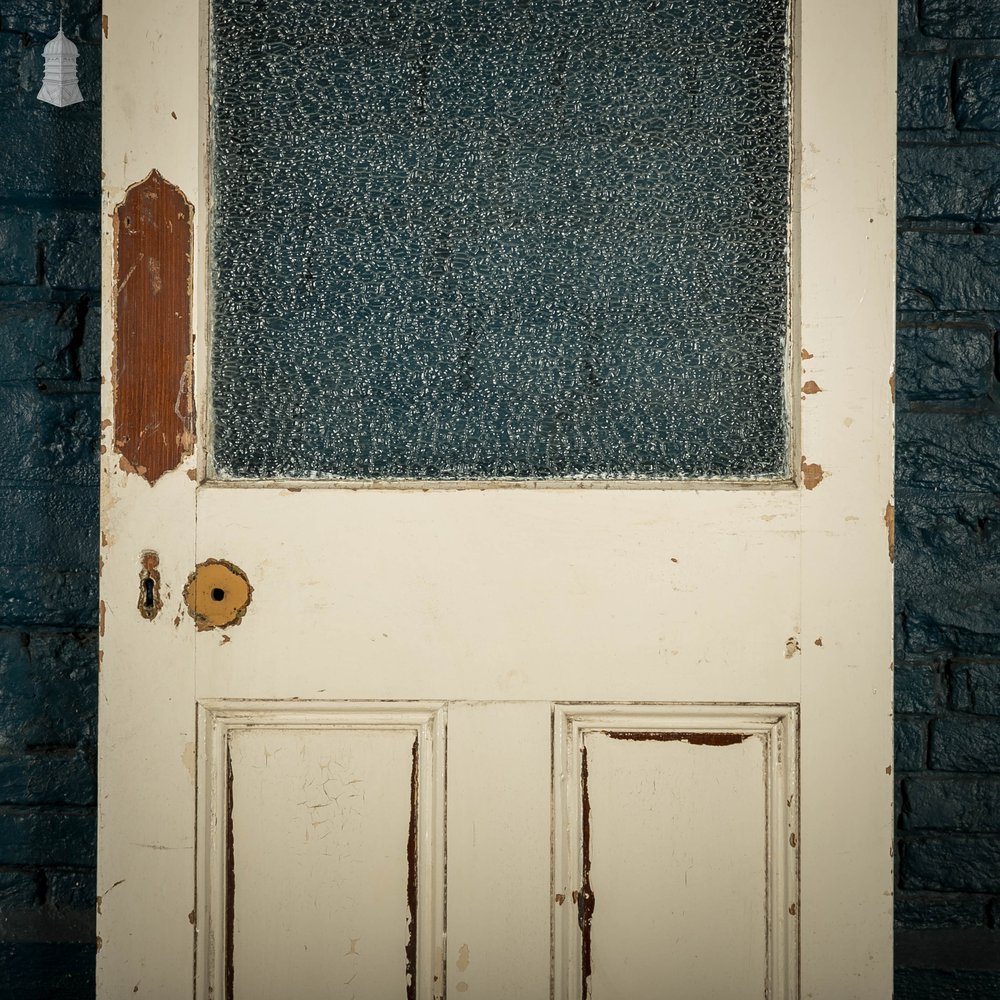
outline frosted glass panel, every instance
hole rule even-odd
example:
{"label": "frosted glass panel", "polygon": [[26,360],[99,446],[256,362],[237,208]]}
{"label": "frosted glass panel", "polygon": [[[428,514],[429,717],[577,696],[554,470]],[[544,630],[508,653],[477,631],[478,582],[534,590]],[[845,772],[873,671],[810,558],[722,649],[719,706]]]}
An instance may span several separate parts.
{"label": "frosted glass panel", "polygon": [[788,189],[788,50],[785,0],[545,0],[386,2],[213,0],[213,212],[212,221],[214,462],[220,477],[484,479],[495,478],[775,478],[787,474],[785,383]]}

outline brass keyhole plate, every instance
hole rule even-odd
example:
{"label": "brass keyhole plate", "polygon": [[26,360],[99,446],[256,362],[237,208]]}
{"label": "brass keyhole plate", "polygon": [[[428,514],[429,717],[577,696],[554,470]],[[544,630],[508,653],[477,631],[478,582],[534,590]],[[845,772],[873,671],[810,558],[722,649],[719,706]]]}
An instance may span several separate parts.
{"label": "brass keyhole plate", "polygon": [[252,598],[253,589],[245,573],[237,566],[227,560],[209,559],[198,564],[189,577],[183,593],[184,601],[199,631],[226,627],[238,624],[242,619]]}

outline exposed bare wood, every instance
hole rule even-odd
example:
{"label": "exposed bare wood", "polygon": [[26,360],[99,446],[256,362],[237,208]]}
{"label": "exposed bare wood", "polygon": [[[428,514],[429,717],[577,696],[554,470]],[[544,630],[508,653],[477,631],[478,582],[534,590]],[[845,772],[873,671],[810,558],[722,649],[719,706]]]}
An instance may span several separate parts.
{"label": "exposed bare wood", "polygon": [[115,313],[114,362],[112,380],[114,399],[114,446],[121,458],[121,467],[154,483],[193,452],[194,436],[193,351],[191,319],[192,206],[181,191],[153,170],[141,183],[132,186],[115,212]]}
{"label": "exposed bare wood", "polygon": [[226,560],[208,559],[199,564],[189,577],[183,592],[183,599],[199,631],[226,627],[240,623],[252,599],[253,589],[245,573],[236,565]]}

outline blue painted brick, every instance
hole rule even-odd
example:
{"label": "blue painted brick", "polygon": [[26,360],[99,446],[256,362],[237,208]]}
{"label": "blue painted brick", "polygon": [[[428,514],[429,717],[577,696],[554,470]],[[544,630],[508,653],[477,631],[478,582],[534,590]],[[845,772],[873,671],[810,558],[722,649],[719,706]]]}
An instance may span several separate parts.
{"label": "blue painted brick", "polygon": [[929,656],[960,654],[971,656],[1000,655],[1000,621],[995,610],[1000,604],[1000,551],[992,539],[1000,537],[1000,511],[992,493],[955,495],[912,490],[898,490],[896,510],[896,559],[897,659],[906,655]]}
{"label": "blue painted brick", "polygon": [[908,778],[903,782],[904,796],[907,806],[902,818],[907,830],[975,832],[1000,832],[1000,778],[981,778],[928,777],[924,778]]}
{"label": "blue painted brick", "polygon": [[898,14],[898,36],[901,47],[905,47],[911,38],[919,32],[917,9],[917,0],[900,0],[897,6]]}
{"label": "blue painted brick", "polygon": [[928,35],[943,38],[970,38],[979,39],[1000,38],[1000,8],[989,0],[922,0],[919,6],[921,28]]}
{"label": "blue painted brick", "polygon": [[936,326],[902,326],[897,332],[896,373],[897,400],[901,403],[916,400],[949,400],[982,398],[991,389],[993,381],[993,343],[996,332],[989,324],[943,324]]}
{"label": "blue painted brick", "polygon": [[950,704],[953,709],[971,712],[981,715],[1000,715],[1000,663],[977,663],[952,666],[950,680]]}
{"label": "blue painted brick", "polygon": [[87,568],[93,573],[98,551],[96,493],[93,488],[37,488],[2,486],[0,490],[0,565],[31,567],[50,567],[58,570]]}
{"label": "blue painted brick", "polygon": [[943,55],[912,55],[904,53],[899,56],[898,71],[899,95],[897,108],[899,128],[904,129],[943,129],[951,123],[949,96],[950,59]]}
{"label": "blue painted brick", "polygon": [[94,869],[77,871],[59,871],[48,873],[46,878],[47,888],[47,901],[54,909],[83,910],[92,910],[96,904],[96,874]]}
{"label": "blue painted brick", "polygon": [[36,82],[37,71],[35,66],[39,52],[34,46],[30,37],[22,34],[2,33],[0,37],[0,108],[21,107],[30,107],[29,102],[35,99],[39,86]]}
{"label": "blue painted brick", "polygon": [[63,15],[63,28],[68,37],[79,43],[81,39],[97,42],[100,38],[100,0],[62,0],[58,8],[37,0],[5,0],[0,17],[0,27],[7,31],[29,34],[44,41],[54,35],[59,27],[59,14]]}
{"label": "blue painted brick", "polygon": [[101,270],[100,247],[100,223],[96,215],[88,211],[62,211],[49,216],[39,225],[39,236],[45,243],[45,283],[54,288],[87,289],[96,290],[100,288]]}
{"label": "blue painted brick", "polygon": [[16,631],[1,631],[0,636],[0,751],[11,753],[21,751],[33,746],[77,746],[82,744],[92,749],[96,741],[97,671],[97,638],[95,634],[37,633],[29,635]]}
{"label": "blue painted brick", "polygon": [[4,140],[0,145],[0,189],[8,195],[15,192],[49,197],[53,195],[67,196],[72,195],[90,196],[96,200],[100,190],[100,120],[98,114],[84,103],[59,110],[35,101],[38,107],[4,112]]}
{"label": "blue painted brick", "polygon": [[957,69],[956,120],[959,128],[992,131],[1000,129],[1000,60],[980,58],[958,60]]}
{"label": "blue painted brick", "polygon": [[71,347],[77,322],[77,303],[73,301],[65,304],[42,302],[0,303],[0,341],[4,346],[1,380],[31,380],[42,379],[69,380],[78,376],[77,368],[83,366],[82,356],[74,359]]}
{"label": "blue painted brick", "polygon": [[21,869],[0,871],[0,916],[13,909],[25,910],[41,904],[43,890],[39,872]]}
{"label": "blue painted brick", "polygon": [[83,806],[96,804],[96,759],[92,752],[82,749],[77,749],[70,752],[21,753],[14,755],[0,755],[0,805],[72,805]]}
{"label": "blue painted brick", "polygon": [[934,769],[959,771],[1000,771],[1000,718],[946,718],[935,721],[931,727],[930,746],[930,763]]}
{"label": "blue painted brick", "polygon": [[970,493],[980,492],[992,493],[1000,482],[1000,413],[976,415],[929,412],[910,412],[903,410],[897,413],[896,483],[898,487]]}
{"label": "blue painted brick", "polygon": [[98,445],[100,414],[99,396],[95,393],[55,393],[39,391],[35,386],[0,386],[0,439],[5,443],[0,452],[0,481],[73,485],[96,485],[98,481]]}
{"label": "blue painted brick", "polygon": [[79,356],[80,374],[85,381],[99,382],[101,374],[101,310],[100,305],[92,301],[85,316],[84,336]]}
{"label": "blue painted brick", "polygon": [[[0,285],[9,284],[29,285],[35,283],[37,271],[36,260],[37,232],[36,221],[34,213],[3,207],[0,211]],[[3,190],[2,175],[0,173],[0,190]],[[0,151],[0,161],[4,155]]]}
{"label": "blue painted brick", "polygon": [[18,1000],[86,1000],[95,996],[95,944],[81,944],[28,942],[0,943],[0,996]]}
{"label": "blue painted brick", "polygon": [[986,234],[922,232],[902,232],[898,240],[898,301],[900,308],[919,311],[934,310],[979,310],[1000,311],[1000,237]]}
{"label": "blue painted brick", "polygon": [[944,699],[944,681],[940,669],[933,665],[910,665],[902,664],[896,666],[894,679],[895,699],[895,711],[902,713],[933,713],[941,709]]}
{"label": "blue painted brick", "polygon": [[904,221],[908,219],[935,220],[966,220],[978,222],[992,222],[1000,219],[1000,148],[990,142],[973,145],[936,145],[903,143],[899,150],[897,186],[899,218]]}
{"label": "blue painted brick", "polygon": [[1000,972],[947,969],[897,968],[895,972],[893,1000],[995,1000],[1000,994]]}
{"label": "blue painted brick", "polygon": [[959,895],[951,896],[927,893],[914,894],[898,891],[894,901],[894,918],[897,929],[963,928],[983,926],[986,908],[982,900]]}
{"label": "blue painted brick", "polygon": [[[98,582],[91,562],[84,568],[70,570],[48,567],[8,565],[0,557],[0,626],[33,626],[79,628],[97,628]],[[96,490],[94,496],[94,510],[86,516],[96,518]],[[4,500],[0,496],[0,509]]]}
{"label": "blue painted brick", "polygon": [[914,771],[922,769],[925,765],[927,752],[927,724],[920,720],[897,718],[894,725],[895,753],[895,766],[897,771]]}
{"label": "blue painted brick", "polygon": [[900,867],[901,882],[904,888],[942,891],[987,893],[1000,891],[1000,837],[987,835],[974,836],[950,834],[946,836],[928,836],[904,840]]}
{"label": "blue painted brick", "polygon": [[91,812],[85,811],[0,809],[0,865],[20,865],[88,867],[94,865],[96,854],[96,826]]}

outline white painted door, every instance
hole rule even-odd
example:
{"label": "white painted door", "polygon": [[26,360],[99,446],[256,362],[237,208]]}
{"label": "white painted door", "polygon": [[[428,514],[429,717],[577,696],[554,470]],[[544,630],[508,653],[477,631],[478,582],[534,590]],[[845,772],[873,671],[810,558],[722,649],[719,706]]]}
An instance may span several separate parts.
{"label": "white painted door", "polygon": [[801,1],[794,14],[789,400],[791,476],[769,481],[367,483],[221,480],[212,472],[209,391],[208,3],[186,0],[152,4],[107,0],[104,45],[105,295],[99,908],[98,984],[100,997],[577,998],[885,998],[891,995],[891,391],[893,287],[894,9],[887,0]]}

